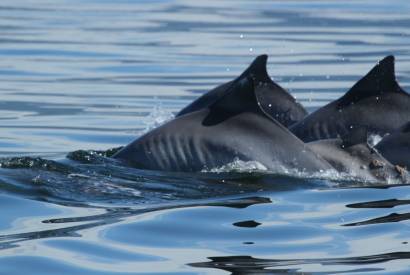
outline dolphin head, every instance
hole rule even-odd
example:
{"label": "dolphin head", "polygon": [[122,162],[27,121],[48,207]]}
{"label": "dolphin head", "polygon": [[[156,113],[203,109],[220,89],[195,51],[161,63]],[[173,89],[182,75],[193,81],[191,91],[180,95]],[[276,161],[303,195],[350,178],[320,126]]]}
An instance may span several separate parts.
{"label": "dolphin head", "polygon": [[392,164],[409,169],[410,169],[410,121],[394,132],[386,136],[375,146],[376,150],[392,163]]}

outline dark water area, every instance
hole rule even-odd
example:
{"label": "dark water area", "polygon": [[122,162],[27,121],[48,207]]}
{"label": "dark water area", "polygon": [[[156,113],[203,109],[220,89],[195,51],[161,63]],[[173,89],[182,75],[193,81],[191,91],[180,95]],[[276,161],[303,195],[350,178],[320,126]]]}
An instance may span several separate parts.
{"label": "dark water area", "polygon": [[125,145],[149,129],[172,117],[174,113],[208,90],[237,76],[258,54],[269,54],[268,68],[270,75],[311,111],[341,96],[380,59],[389,54],[396,55],[396,74],[402,87],[410,92],[410,2],[404,0],[386,1],[197,1],[69,0],[5,1],[0,3],[0,258],[0,274],[351,274],[408,274],[410,270],[410,189],[408,185],[380,184],[357,182],[341,177],[331,179],[270,175],[243,164],[233,172],[201,173],[166,173],[128,168],[109,158],[112,149]]}

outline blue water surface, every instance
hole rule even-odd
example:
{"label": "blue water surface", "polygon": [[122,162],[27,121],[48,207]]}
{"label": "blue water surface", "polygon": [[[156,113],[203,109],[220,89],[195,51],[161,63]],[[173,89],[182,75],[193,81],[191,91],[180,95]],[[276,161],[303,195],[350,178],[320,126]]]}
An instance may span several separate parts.
{"label": "blue water surface", "polygon": [[254,173],[187,174],[146,171],[124,167],[107,157],[105,150],[125,145],[146,131],[168,119],[176,112],[206,91],[237,76],[258,54],[269,54],[268,74],[311,111],[341,96],[380,59],[389,54],[396,55],[396,75],[402,87],[410,91],[410,2],[406,0],[309,1],[217,0],[206,1],[74,0],[37,1],[3,0],[0,4],[0,248],[0,274],[10,275],[25,274],[309,274],[408,274],[410,270],[410,188],[406,185],[370,185],[366,183],[295,178]]}

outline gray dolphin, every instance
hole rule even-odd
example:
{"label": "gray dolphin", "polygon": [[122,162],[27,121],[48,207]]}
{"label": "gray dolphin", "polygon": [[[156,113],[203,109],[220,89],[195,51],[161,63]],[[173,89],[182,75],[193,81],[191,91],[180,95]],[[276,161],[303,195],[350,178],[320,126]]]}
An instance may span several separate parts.
{"label": "gray dolphin", "polygon": [[261,57],[256,59],[244,74],[237,78],[223,95],[207,107],[178,117],[140,137],[112,156],[132,166],[144,169],[171,171],[182,171],[191,172],[223,166],[236,160],[249,161],[257,161],[273,172],[283,172],[289,169],[310,173],[333,169],[326,161],[312,151],[308,147],[281,124],[269,115],[257,100],[257,95],[271,85],[270,81],[259,73],[265,70],[266,57]]}
{"label": "gray dolphin", "polygon": [[376,150],[368,145],[367,140],[368,136],[366,127],[359,127],[352,130],[346,135],[340,138],[319,140],[307,143],[310,149],[315,152],[331,164],[338,172],[347,174],[355,180],[379,182],[387,182],[393,180],[397,180],[400,182],[406,182],[409,178],[407,171],[394,165],[387,160]]}
{"label": "gray dolphin", "polygon": [[[307,114],[307,112],[301,104],[297,102],[294,97],[276,83],[272,81],[267,72],[266,66],[268,55],[259,55],[253,62],[242,74],[239,78],[249,74],[251,69],[255,71],[252,73],[257,75],[259,80],[265,84],[263,87],[254,92],[260,106],[265,112],[282,124],[287,127],[303,119]],[[230,81],[215,88],[203,95],[181,110],[176,116],[180,116],[189,113],[208,107],[227,94],[234,81]],[[260,65],[255,69],[254,63],[258,63]]]}
{"label": "gray dolphin", "polygon": [[410,121],[403,126],[399,129],[389,135],[385,136],[377,145],[376,143],[375,149],[388,160],[393,164],[410,169]]}
{"label": "gray dolphin", "polygon": [[309,115],[301,121],[291,126],[290,129],[296,136],[306,142],[322,139],[334,138],[339,137],[348,133],[350,128],[357,126],[366,126],[372,132],[382,134],[390,133],[408,121],[410,121],[410,96],[400,87],[395,78],[394,67],[394,56],[388,56],[382,60],[364,77],[357,82],[345,95],[321,108]]}

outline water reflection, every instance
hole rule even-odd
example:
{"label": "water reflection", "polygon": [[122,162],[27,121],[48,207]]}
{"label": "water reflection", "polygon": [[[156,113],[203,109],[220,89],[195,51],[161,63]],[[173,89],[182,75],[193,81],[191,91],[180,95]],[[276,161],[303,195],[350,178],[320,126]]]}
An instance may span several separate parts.
{"label": "water reflection", "polygon": [[361,184],[257,175],[222,174],[209,176],[152,172],[126,168],[110,161],[98,152],[77,150],[104,150],[126,144],[142,133],[158,117],[150,116],[156,108],[168,113],[176,112],[206,91],[237,76],[256,55],[265,53],[270,55],[269,71],[274,80],[287,88],[310,112],[340,96],[380,58],[389,54],[396,54],[398,79],[406,89],[410,82],[410,31],[409,0],[343,1],[209,1],[55,0],[22,1],[3,0],[0,7],[0,74],[2,99],[0,103],[1,152],[0,191],[19,200],[1,198],[0,273],[11,275],[26,273],[37,274],[117,274],[162,272],[168,274],[230,272],[234,274],[269,274],[406,273],[409,268],[408,240],[409,186],[387,186],[364,188]]}
{"label": "water reflection", "polygon": [[248,228],[254,228],[262,224],[253,220],[249,220],[247,221],[242,221],[233,223],[234,226]]}
{"label": "water reflection", "polygon": [[[31,240],[66,237],[81,237],[80,231],[106,225],[118,223],[125,218],[127,218],[152,212],[157,212],[165,210],[198,207],[226,207],[240,209],[246,208],[252,205],[269,203],[273,202],[269,198],[259,197],[245,197],[243,198],[238,198],[210,201],[212,202],[199,202],[191,203],[162,205],[147,207],[141,207],[140,209],[130,208],[106,208],[103,214],[74,217],[53,219],[43,220],[42,222],[46,224],[61,224],[65,226],[60,228],[39,231],[4,235],[0,235],[0,249],[9,249],[15,247],[17,247],[20,242]],[[75,226],[67,226],[69,223],[83,223]]]}
{"label": "water reflection", "polygon": [[346,207],[355,208],[392,208],[397,206],[410,204],[410,200],[390,199],[386,200],[374,201],[365,202],[350,204],[346,205]]}
{"label": "water reflection", "polygon": [[356,226],[373,224],[386,223],[396,222],[405,221],[410,219],[410,213],[404,213],[400,214],[396,213],[391,213],[391,214],[384,216],[371,219],[364,221],[357,222],[353,223],[345,224],[345,226]]}
{"label": "water reflection", "polygon": [[[389,261],[410,259],[410,252],[396,252],[394,253],[390,253],[368,256],[356,257],[338,258],[316,259],[262,259],[246,256],[209,257],[210,262],[194,263],[188,264],[194,267],[221,269],[230,272],[234,275],[247,274],[330,274],[338,274],[358,272],[373,272],[382,271],[384,268],[374,268],[370,267],[350,269],[351,268],[343,268],[340,270],[339,266],[348,265],[367,265],[386,262]],[[304,268],[296,267],[299,266],[310,266],[319,265],[329,267],[333,266],[338,267],[339,271],[324,272],[316,271],[303,271]],[[292,266],[297,266],[293,268]]]}
{"label": "water reflection", "polygon": [[[361,209],[372,208],[393,208],[397,206],[407,205],[410,204],[410,200],[392,199],[386,200],[362,202],[351,204],[346,205],[346,207],[351,208]],[[391,213],[387,215],[369,219],[368,220],[351,223],[346,224],[343,226],[357,226],[374,224],[387,223],[405,221],[410,219],[410,213]]]}

